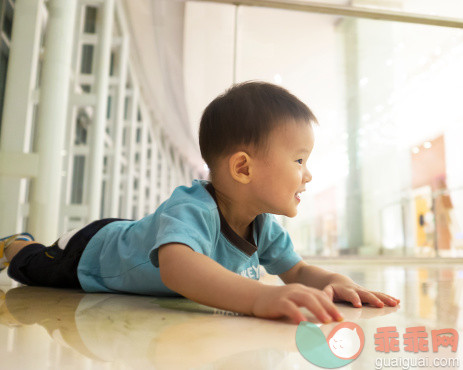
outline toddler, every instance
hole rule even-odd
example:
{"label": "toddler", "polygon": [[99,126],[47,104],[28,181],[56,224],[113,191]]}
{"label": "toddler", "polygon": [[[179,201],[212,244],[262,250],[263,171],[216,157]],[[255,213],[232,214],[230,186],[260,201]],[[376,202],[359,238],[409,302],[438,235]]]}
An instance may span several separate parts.
{"label": "toddler", "polygon": [[[7,266],[10,277],[22,284],[81,289],[87,292],[131,293],[157,296],[180,295],[202,304],[263,318],[289,317],[295,324],[307,320],[298,307],[305,307],[324,323],[343,320],[333,301],[348,301],[358,308],[365,302],[377,307],[398,305],[399,300],[383,293],[371,291],[356,284],[348,277],[307,264],[295,251],[287,231],[279,225],[274,215],[296,216],[301,194],[312,178],[306,164],[314,144],[313,125],[317,120],[308,107],[284,88],[264,82],[247,82],[234,86],[211,102],[203,112],[199,130],[199,143],[202,156],[210,170],[210,180],[194,180],[191,187],[179,186],[156,211],[140,220],[104,219],[95,221],[84,227],[64,234],[51,246],[47,247],[34,241],[30,233],[17,234],[0,240],[0,269]],[[281,286],[266,285],[259,281],[259,265],[264,265],[267,272],[279,276],[285,284]]]}

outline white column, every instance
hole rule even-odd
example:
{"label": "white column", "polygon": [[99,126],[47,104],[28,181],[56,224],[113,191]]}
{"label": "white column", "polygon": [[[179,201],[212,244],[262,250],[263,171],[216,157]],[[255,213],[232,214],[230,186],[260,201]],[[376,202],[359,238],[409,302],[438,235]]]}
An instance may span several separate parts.
{"label": "white column", "polygon": [[44,59],[42,67],[42,84],[40,88],[40,100],[38,114],[37,128],[38,138],[37,151],[39,155],[38,176],[34,184],[31,198],[30,219],[30,230],[36,237],[46,244],[52,242],[57,238],[59,223],[60,200],[62,168],[62,151],[64,147],[64,143],[71,71],[73,36],[76,6],[76,0],[50,0],[47,4],[49,14]]}
{"label": "white column", "polygon": [[176,171],[176,182],[175,186],[185,185],[185,181],[183,172],[181,164],[182,160],[181,154],[177,151],[178,152],[174,152],[174,159]]}
{"label": "white column", "polygon": [[88,220],[91,221],[99,218],[102,192],[103,169],[104,147],[106,121],[110,59],[112,29],[114,14],[114,0],[105,0],[100,9],[102,12],[101,33],[98,40],[97,68],[95,74],[95,87],[97,99],[95,117],[93,124],[91,126],[90,141],[91,139],[89,171],[88,194],[88,203],[89,207]]}
{"label": "white column", "polygon": [[112,176],[110,198],[110,217],[118,217],[120,198],[121,174],[122,139],[123,130],[125,122],[124,113],[126,93],[127,68],[128,54],[128,48],[129,44],[128,35],[124,35],[121,47],[120,54],[119,84],[117,94],[117,103],[115,121],[115,128],[113,160]]}
{"label": "white column", "polygon": [[187,180],[186,169],[187,164],[183,156],[179,155],[178,160],[179,165],[180,181],[180,185],[189,185]]}
{"label": "white column", "polygon": [[[32,92],[35,88],[41,28],[40,10],[43,5],[43,1],[16,0],[15,8],[5,93],[1,137],[0,156],[4,157],[10,153],[15,154],[29,151],[28,145],[30,140],[32,117],[34,105],[32,98]],[[0,171],[0,235],[24,231],[18,229],[20,213],[20,176],[15,177],[11,172],[3,168]],[[20,164],[15,160],[13,165],[17,168]],[[31,162],[26,155],[24,159],[27,163]]]}
{"label": "white column", "polygon": [[171,154],[171,150],[173,154],[174,153],[172,150],[172,146],[170,142],[166,145],[166,155],[168,170],[168,185],[166,197],[168,197],[176,184],[176,171],[174,159],[172,155]]}
{"label": "white column", "polygon": [[161,164],[160,173],[160,198],[161,204],[165,199],[166,201],[168,189],[167,188],[167,178],[168,174],[167,167],[168,162],[165,145],[164,147],[161,137],[162,138],[163,134],[161,130],[159,130],[158,142],[159,144],[159,151],[161,155],[161,159],[160,164]]}
{"label": "white column", "polygon": [[137,217],[138,219],[142,218],[145,214],[146,192],[146,186],[147,170],[146,172],[147,164],[147,128],[148,120],[146,114],[146,110],[141,107],[142,112],[141,133],[140,161],[139,170],[138,204],[137,209],[138,214]]}
{"label": "white column", "polygon": [[150,175],[150,196],[149,200],[150,204],[149,203],[150,212],[154,212],[156,206],[157,208],[156,200],[156,196],[158,191],[157,186],[157,181],[158,173],[157,169],[158,165],[158,151],[157,147],[156,138],[151,134],[151,159],[150,166],[151,170]]}
{"label": "white column", "polygon": [[173,152],[174,155],[172,159],[172,162],[174,170],[172,184],[172,188],[174,188],[180,185],[181,182],[180,169],[179,154],[175,149]]}
{"label": "white column", "polygon": [[137,120],[137,114],[139,91],[137,87],[133,86],[130,108],[130,114],[128,118],[128,124],[127,128],[128,138],[127,171],[127,177],[126,181],[127,187],[125,197],[126,195],[126,207],[124,217],[131,219],[133,216],[132,208],[133,210],[133,202],[134,186],[133,186],[135,174],[134,175],[135,157],[136,142]]}
{"label": "white column", "polygon": [[110,213],[111,217],[123,217],[119,213],[120,203],[121,175],[122,149],[122,139],[124,128],[126,124],[124,113],[125,113],[125,103],[127,92],[127,85],[129,62],[129,47],[130,43],[129,36],[129,30],[122,5],[119,1],[115,3],[115,16],[118,21],[121,28],[121,32],[122,42],[120,52],[119,79],[117,104],[115,120],[114,154],[113,161],[113,167],[112,171],[113,177],[111,183]]}

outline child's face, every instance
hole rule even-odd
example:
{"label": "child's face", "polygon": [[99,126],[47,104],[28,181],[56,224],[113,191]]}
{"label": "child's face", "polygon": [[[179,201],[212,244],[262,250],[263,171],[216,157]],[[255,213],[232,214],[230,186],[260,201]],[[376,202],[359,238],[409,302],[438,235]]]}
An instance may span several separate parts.
{"label": "child's face", "polygon": [[300,201],[297,193],[305,190],[305,184],[311,181],[312,177],[306,165],[314,144],[314,134],[311,125],[305,122],[288,121],[290,122],[273,130],[270,134],[268,143],[269,147],[268,155],[255,157],[253,176],[255,195],[263,212],[283,215],[294,217],[297,213],[297,207]]}

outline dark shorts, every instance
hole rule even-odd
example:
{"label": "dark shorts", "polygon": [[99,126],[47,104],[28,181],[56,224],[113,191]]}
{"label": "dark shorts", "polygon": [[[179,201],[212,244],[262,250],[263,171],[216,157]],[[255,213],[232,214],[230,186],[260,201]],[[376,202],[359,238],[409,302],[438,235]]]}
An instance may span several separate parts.
{"label": "dark shorts", "polygon": [[91,238],[102,228],[111,222],[122,220],[115,218],[110,218],[95,221],[82,228],[74,234],[66,245],[65,250],[58,248],[58,240],[52,245],[48,247],[38,243],[31,244],[25,247],[12,259],[8,268],[8,275],[13,279],[25,285],[81,289],[77,274],[77,268],[82,254]]}

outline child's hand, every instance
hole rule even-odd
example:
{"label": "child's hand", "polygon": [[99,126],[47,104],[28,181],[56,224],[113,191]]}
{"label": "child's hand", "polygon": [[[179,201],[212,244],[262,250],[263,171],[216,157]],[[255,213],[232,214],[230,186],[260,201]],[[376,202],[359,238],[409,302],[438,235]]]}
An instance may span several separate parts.
{"label": "child's hand", "polygon": [[321,322],[326,323],[330,322],[334,320],[340,321],[344,318],[333,303],[325,293],[319,289],[308,287],[302,284],[295,283],[282,286],[274,286],[268,285],[264,286],[253,304],[252,313],[255,316],[265,318],[278,318],[284,316],[288,316],[297,324],[307,320],[298,307],[305,307],[315,315]]}
{"label": "child's hand", "polygon": [[362,303],[368,303],[381,309],[386,304],[390,306],[396,306],[400,301],[400,300],[386,294],[379,292],[370,291],[355,283],[349,278],[340,274],[336,274],[331,283],[324,287],[323,292],[328,296],[331,301],[344,301],[351,302],[354,307],[362,307]]}

